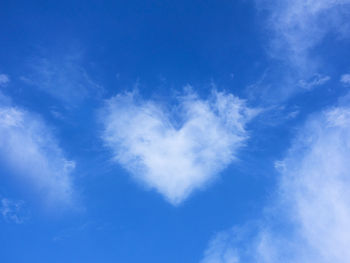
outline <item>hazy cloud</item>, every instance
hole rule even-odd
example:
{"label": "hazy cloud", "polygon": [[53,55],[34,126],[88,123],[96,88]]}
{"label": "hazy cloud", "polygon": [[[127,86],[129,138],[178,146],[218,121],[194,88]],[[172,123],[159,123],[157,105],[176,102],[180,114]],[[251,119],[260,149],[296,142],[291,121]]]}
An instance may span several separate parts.
{"label": "hazy cloud", "polygon": [[32,58],[28,63],[28,72],[20,78],[21,80],[30,85],[32,85],[58,99],[70,105],[71,106],[82,101],[84,99],[100,93],[102,92],[102,87],[92,80],[85,69],[82,65],[82,56],[78,54],[76,55],[64,55],[57,57],[50,57]]}
{"label": "hazy cloud", "polygon": [[[323,49],[328,41],[348,41],[350,37],[350,0],[255,0],[265,28],[266,46],[266,51],[268,55],[272,60],[267,69],[263,74],[261,79],[254,84],[248,86],[247,91],[250,97],[263,99],[269,102],[279,102],[287,99],[301,92],[309,91],[318,86],[325,84],[330,78],[327,72],[330,65],[325,63],[325,52]],[[320,48],[322,52],[317,52]]]}
{"label": "hazy cloud", "polygon": [[4,86],[8,84],[10,81],[10,77],[9,79],[8,75],[4,74],[0,74],[0,86]]}
{"label": "hazy cloud", "polygon": [[346,86],[350,86],[350,74],[343,74],[340,79],[341,83],[342,83]]}
{"label": "hazy cloud", "polygon": [[217,235],[210,244],[202,262],[209,263],[253,262],[270,263],[307,263],[311,262],[326,263],[343,263],[350,262],[350,252],[348,248],[350,241],[350,194],[348,190],[350,186],[350,107],[336,107],[313,117],[309,119],[306,125],[302,128],[287,156],[283,161],[277,162],[277,166],[282,176],[276,195],[276,199],[269,208],[270,213],[267,220],[262,221],[258,227],[250,228],[249,234],[230,230]]}
{"label": "hazy cloud", "polygon": [[23,223],[24,221],[28,219],[28,213],[25,208],[25,202],[21,200],[17,201],[11,200],[7,198],[3,198],[1,199],[0,208],[0,213],[5,221],[14,223],[19,224]]}
{"label": "hazy cloud", "polygon": [[350,0],[284,0],[280,1],[272,0],[257,0],[260,8],[268,10],[269,14],[268,21],[268,28],[272,33],[273,37],[271,42],[270,49],[271,55],[280,59],[285,59],[300,71],[309,72],[314,73],[316,65],[314,63],[316,62],[315,58],[311,59],[309,51],[320,43],[330,31],[337,33],[339,37],[349,37],[350,33],[349,12],[350,5]]}
{"label": "hazy cloud", "polygon": [[314,88],[315,87],[323,85],[330,80],[330,77],[328,76],[323,76],[319,74],[314,75],[311,79],[307,80],[300,80],[299,83],[300,87],[304,88],[302,89],[310,90]]}
{"label": "hazy cloud", "polygon": [[3,167],[6,167],[18,177],[18,182],[32,186],[40,193],[44,195],[44,199],[50,202],[69,203],[72,201],[73,193],[71,173],[75,166],[74,162],[67,160],[53,135],[51,130],[47,126],[41,118],[32,113],[16,107],[7,105],[0,105],[0,162]]}

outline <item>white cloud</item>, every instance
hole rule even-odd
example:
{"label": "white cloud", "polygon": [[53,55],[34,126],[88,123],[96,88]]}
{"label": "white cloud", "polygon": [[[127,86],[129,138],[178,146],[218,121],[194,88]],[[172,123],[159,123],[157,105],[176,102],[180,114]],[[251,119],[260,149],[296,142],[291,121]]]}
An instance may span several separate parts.
{"label": "white cloud", "polygon": [[248,136],[244,126],[258,111],[247,108],[244,101],[232,95],[221,92],[214,92],[209,100],[202,100],[192,93],[178,99],[178,105],[174,106],[170,111],[153,101],[143,101],[134,93],[120,94],[107,101],[102,116],[104,125],[103,138],[105,144],[113,150],[115,160],[131,172],[136,179],[155,189],[160,193],[165,196],[168,201],[175,205],[180,203],[194,190],[202,187],[236,158],[238,148],[242,146]]}
{"label": "white cloud", "polygon": [[297,67],[299,71],[313,72],[315,59],[310,59],[309,51],[322,41],[329,31],[335,32],[341,37],[349,37],[350,33],[350,25],[348,18],[350,0],[284,0],[280,1],[272,0],[257,0],[261,8],[265,8],[269,10],[268,28],[272,31],[274,36],[271,43],[271,54],[279,58],[283,58]]}
{"label": "white cloud", "polygon": [[27,218],[28,220],[28,215],[26,211],[25,212],[24,204],[25,204],[23,200],[17,201],[11,200],[7,198],[3,198],[1,199],[0,208],[0,213],[5,221],[8,222],[12,222],[18,224],[22,224]]}
{"label": "white cloud", "polygon": [[0,162],[3,167],[7,167],[10,171],[16,175],[21,184],[26,184],[35,188],[39,193],[43,195],[45,201],[67,204],[72,201],[73,194],[71,172],[74,167],[74,162],[66,160],[51,131],[39,117],[27,111],[11,106],[0,105]]}
{"label": "white cloud", "polygon": [[350,194],[349,190],[350,184],[350,107],[336,107],[309,119],[307,125],[303,127],[284,161],[277,163],[282,176],[276,196],[277,200],[269,209],[270,213],[267,220],[265,220],[242,239],[236,239],[240,235],[231,230],[219,234],[211,243],[202,262],[207,263],[251,262],[272,263],[308,263],[312,262],[325,263],[345,263],[350,262]]}
{"label": "white cloud", "polygon": [[340,79],[341,83],[342,83],[346,86],[350,86],[350,74],[343,74]]}
{"label": "white cloud", "polygon": [[329,79],[327,72],[329,71],[330,65],[325,63],[325,50],[332,50],[328,47],[333,45],[341,41],[347,43],[350,38],[350,0],[255,0],[257,8],[262,19],[265,30],[265,36],[267,43],[266,49],[267,53],[274,63],[269,63],[269,68],[258,82],[248,87],[247,90],[251,97],[256,98],[260,97],[268,101],[279,102],[290,98],[298,93],[307,91],[313,88],[325,84]]}
{"label": "white cloud", "polygon": [[8,75],[4,74],[0,74],[0,86],[4,86],[8,84],[10,81],[10,77],[9,79]]}

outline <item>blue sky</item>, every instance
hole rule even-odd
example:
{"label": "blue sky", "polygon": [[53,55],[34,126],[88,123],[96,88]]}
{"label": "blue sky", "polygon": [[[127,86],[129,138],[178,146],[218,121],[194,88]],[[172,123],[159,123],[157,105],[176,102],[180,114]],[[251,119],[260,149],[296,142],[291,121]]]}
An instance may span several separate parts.
{"label": "blue sky", "polygon": [[350,0],[331,0],[145,1],[1,1],[0,6],[0,240],[1,262],[11,263],[28,262],[111,262],[268,263],[349,262],[350,224],[350,169],[348,159],[350,155]]}

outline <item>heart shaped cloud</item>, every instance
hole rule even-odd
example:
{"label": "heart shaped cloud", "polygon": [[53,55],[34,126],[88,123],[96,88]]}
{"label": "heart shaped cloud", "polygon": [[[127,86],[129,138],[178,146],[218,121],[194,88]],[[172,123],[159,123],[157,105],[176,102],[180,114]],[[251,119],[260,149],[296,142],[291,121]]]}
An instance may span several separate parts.
{"label": "heart shaped cloud", "polygon": [[248,137],[244,126],[258,111],[247,107],[244,101],[230,94],[214,91],[207,100],[203,100],[193,93],[177,98],[177,103],[169,111],[154,101],[145,101],[139,98],[137,94],[133,93],[120,94],[108,100],[102,112],[101,116],[104,128],[102,137],[106,145],[112,149],[114,155],[114,159],[130,172],[136,179],[155,189],[164,196],[171,203],[175,205],[181,203],[193,190],[203,186],[212,179],[231,162],[235,159],[237,150]]}

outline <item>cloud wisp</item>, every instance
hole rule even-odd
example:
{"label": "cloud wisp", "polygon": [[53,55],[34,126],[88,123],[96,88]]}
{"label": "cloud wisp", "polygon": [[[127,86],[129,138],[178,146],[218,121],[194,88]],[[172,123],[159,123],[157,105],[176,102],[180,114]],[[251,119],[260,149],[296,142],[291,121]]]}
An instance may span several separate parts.
{"label": "cloud wisp", "polygon": [[252,262],[273,263],[285,262],[290,263],[307,263],[311,262],[328,263],[336,262],[345,263],[350,261],[350,252],[348,248],[350,241],[350,194],[348,190],[350,186],[350,107],[336,107],[311,118],[300,132],[285,160],[278,162],[277,166],[282,175],[274,204],[269,207],[270,215],[258,226],[252,228],[248,234],[235,229],[218,234],[209,245],[202,263],[248,263]]}
{"label": "cloud wisp", "polygon": [[311,90],[316,87],[319,86],[323,85],[330,80],[330,77],[328,76],[324,76],[317,74],[316,74],[308,81],[304,80],[300,80],[299,82],[299,86],[304,89],[307,90]]}
{"label": "cloud wisp", "polygon": [[81,55],[77,54],[78,55],[65,55],[58,57],[45,57],[33,58],[28,62],[29,68],[28,73],[20,78],[23,82],[36,87],[57,99],[63,102],[68,106],[72,106],[80,102],[84,99],[90,97],[94,94],[100,94],[103,88],[92,80],[83,66],[81,60],[82,60]]}
{"label": "cloud wisp", "polygon": [[114,159],[130,172],[137,180],[143,182],[146,186],[155,189],[165,197],[170,203],[177,205],[183,201],[196,189],[203,187],[228,165],[237,158],[237,151],[244,143],[248,136],[245,126],[247,122],[257,114],[257,110],[249,109],[244,101],[230,94],[222,92],[214,92],[208,100],[201,100],[194,92],[178,98],[178,103],[170,109],[166,109],[154,101],[144,101],[135,93],[120,94],[108,100],[101,114],[104,128],[102,137],[106,145],[113,151]]}
{"label": "cloud wisp", "polygon": [[348,87],[349,85],[350,87],[350,74],[343,74],[340,79],[340,81],[343,85]]}
{"label": "cloud wisp", "polygon": [[329,71],[329,63],[325,63],[324,48],[332,41],[337,42],[350,40],[350,0],[274,0],[254,0],[257,4],[257,8],[260,12],[265,29],[266,45],[266,51],[269,58],[271,59],[267,70],[259,81],[248,87],[248,91],[251,95],[261,97],[268,101],[280,102],[289,98],[299,93],[310,91],[319,86],[324,85],[330,80]]}
{"label": "cloud wisp", "polygon": [[0,87],[5,86],[10,82],[10,79],[8,75],[4,74],[0,74]]}
{"label": "cloud wisp", "polygon": [[21,200],[17,201],[12,200],[7,198],[2,198],[0,204],[0,213],[5,221],[7,222],[11,222],[17,224],[21,224],[28,219],[28,213],[24,207],[25,205],[24,201]]}
{"label": "cloud wisp", "polygon": [[350,36],[350,24],[348,21],[350,5],[350,0],[325,0],[321,1],[317,0],[284,0],[280,1],[270,0],[257,0],[259,7],[269,10],[268,28],[272,33],[273,37],[270,46],[270,54],[274,57],[281,59],[285,59],[287,61],[300,71],[314,73],[317,68],[315,58],[310,56],[310,51],[326,37],[329,32],[336,33],[341,38]]}
{"label": "cloud wisp", "polygon": [[71,173],[75,166],[74,162],[66,159],[51,131],[41,118],[30,112],[10,105],[0,105],[0,162],[3,167],[7,167],[18,179],[18,183],[30,185],[43,195],[46,201],[64,204],[70,204],[73,197],[73,189]]}

